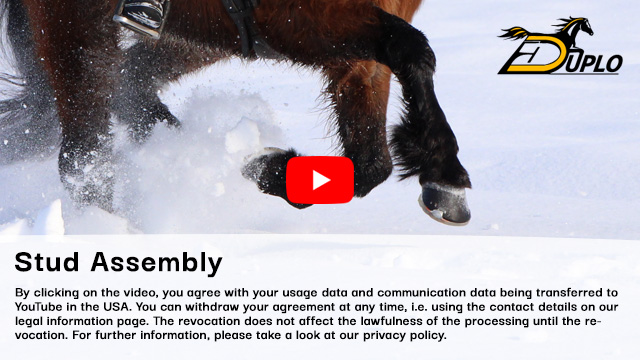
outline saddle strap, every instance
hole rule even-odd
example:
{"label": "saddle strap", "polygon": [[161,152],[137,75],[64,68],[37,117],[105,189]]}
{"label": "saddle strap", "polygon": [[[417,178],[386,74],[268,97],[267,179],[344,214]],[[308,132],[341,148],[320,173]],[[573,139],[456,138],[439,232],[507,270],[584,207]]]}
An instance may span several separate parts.
{"label": "saddle strap", "polygon": [[234,22],[239,32],[241,43],[243,56],[247,58],[251,56],[252,49],[256,56],[264,58],[273,59],[281,58],[281,54],[271,48],[259,31],[253,15],[253,11],[259,4],[261,0],[221,0],[226,9]]}

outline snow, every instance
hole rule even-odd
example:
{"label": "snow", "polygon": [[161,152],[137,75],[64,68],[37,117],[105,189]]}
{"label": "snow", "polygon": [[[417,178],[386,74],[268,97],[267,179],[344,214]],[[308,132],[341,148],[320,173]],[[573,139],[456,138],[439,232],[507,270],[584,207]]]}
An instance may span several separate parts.
{"label": "snow", "polygon": [[[436,92],[460,144],[460,159],[470,173],[474,188],[467,193],[473,219],[466,227],[448,227],[431,220],[417,205],[420,187],[415,178],[401,183],[394,176],[366,197],[344,205],[316,205],[304,210],[294,209],[280,199],[262,194],[239,174],[246,157],[266,147],[293,148],[306,155],[337,155],[336,145],[330,135],[324,103],[319,100],[323,82],[317,73],[280,64],[234,60],[188,75],[163,90],[160,96],[184,124],[180,132],[159,125],[147,143],[139,147],[128,142],[121,127],[116,126],[116,211],[113,215],[96,208],[76,209],[60,183],[54,155],[42,161],[17,163],[0,166],[0,234],[168,233],[384,233],[637,239],[640,233],[640,150],[640,100],[640,38],[631,30],[640,5],[630,0],[599,1],[541,1],[523,11],[523,1],[456,1],[426,1],[413,23],[427,34],[437,56]],[[496,73],[518,44],[498,38],[502,29],[517,25],[532,31],[551,31],[558,17],[588,16],[596,35],[579,34],[576,43],[588,53],[624,56],[624,63],[618,76],[503,76]],[[389,125],[399,121],[398,86],[393,86],[394,97],[389,112]]]}
{"label": "snow", "polygon": [[44,209],[39,211],[33,225],[32,232],[36,235],[64,235],[65,233],[64,220],[62,214],[62,203],[59,199],[52,202],[51,205]]}

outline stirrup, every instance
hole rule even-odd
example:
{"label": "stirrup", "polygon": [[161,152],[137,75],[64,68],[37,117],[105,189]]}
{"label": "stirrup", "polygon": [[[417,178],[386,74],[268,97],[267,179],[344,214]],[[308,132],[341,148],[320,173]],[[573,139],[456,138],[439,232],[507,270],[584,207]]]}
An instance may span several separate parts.
{"label": "stirrup", "polygon": [[136,32],[150,37],[154,39],[159,39],[169,11],[170,0],[120,0],[116,8],[113,20],[119,23],[125,27]]}

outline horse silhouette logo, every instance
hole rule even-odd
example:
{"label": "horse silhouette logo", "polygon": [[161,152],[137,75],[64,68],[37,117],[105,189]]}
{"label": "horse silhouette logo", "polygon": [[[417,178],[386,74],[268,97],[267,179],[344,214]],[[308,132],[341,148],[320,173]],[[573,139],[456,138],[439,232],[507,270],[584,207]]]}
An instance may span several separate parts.
{"label": "horse silhouette logo", "polygon": [[[560,28],[554,33],[547,34],[530,32],[523,28],[518,26],[502,30],[506,32],[498,37],[514,40],[524,39],[520,46],[505,63],[498,74],[551,74],[566,65],[567,74],[576,73],[579,69],[579,73],[584,73],[587,68],[595,65],[592,74],[604,74],[605,70],[610,74],[615,72],[622,66],[622,58],[619,54],[612,56],[606,64],[606,67],[602,67],[603,56],[585,55],[583,50],[576,46],[576,37],[581,31],[593,36],[594,32],[587,18],[582,17],[576,18],[571,17],[568,19],[560,18],[561,24],[553,25]],[[547,63],[541,63],[539,52],[542,47],[554,46],[559,52],[557,58]],[[576,61],[571,61],[576,54]]]}

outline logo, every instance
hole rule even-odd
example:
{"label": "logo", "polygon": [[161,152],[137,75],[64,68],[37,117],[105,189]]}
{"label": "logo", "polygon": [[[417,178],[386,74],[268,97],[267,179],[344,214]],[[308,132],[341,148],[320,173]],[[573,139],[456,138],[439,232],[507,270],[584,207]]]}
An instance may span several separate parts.
{"label": "logo", "polygon": [[[586,55],[583,49],[576,47],[576,39],[579,33],[583,32],[593,36],[594,33],[587,18],[575,18],[571,17],[567,19],[559,19],[562,23],[554,26],[561,28],[552,34],[532,33],[521,27],[516,26],[509,29],[502,29],[506,32],[499,37],[513,40],[524,39],[519,47],[506,62],[498,74],[541,74],[606,75],[617,75],[617,71],[622,67],[623,59],[621,55],[614,55],[605,60],[603,55]],[[556,72],[564,67],[564,72]]]}
{"label": "logo", "polygon": [[290,201],[294,203],[307,204],[328,204],[347,203],[353,198],[354,190],[354,167],[352,162],[349,158],[343,157],[330,157],[294,157],[288,161],[286,173],[286,182],[287,196]]}

